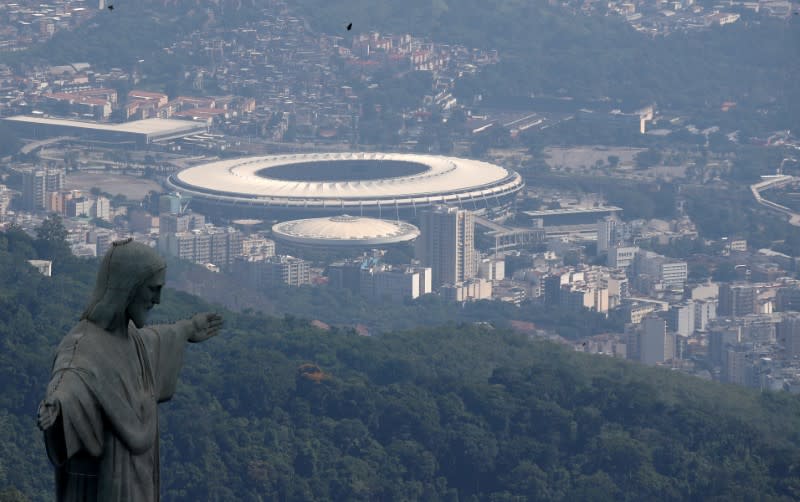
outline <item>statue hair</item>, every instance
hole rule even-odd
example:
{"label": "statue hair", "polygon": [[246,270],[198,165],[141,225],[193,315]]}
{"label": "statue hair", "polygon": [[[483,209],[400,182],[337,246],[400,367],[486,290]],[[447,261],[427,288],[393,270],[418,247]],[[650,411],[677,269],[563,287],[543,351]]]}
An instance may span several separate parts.
{"label": "statue hair", "polygon": [[156,273],[166,268],[166,262],[157,252],[148,246],[134,241],[131,237],[113,243],[101,262],[95,286],[89,303],[81,316],[81,320],[87,320],[107,330],[126,314],[126,310],[141,286]]}

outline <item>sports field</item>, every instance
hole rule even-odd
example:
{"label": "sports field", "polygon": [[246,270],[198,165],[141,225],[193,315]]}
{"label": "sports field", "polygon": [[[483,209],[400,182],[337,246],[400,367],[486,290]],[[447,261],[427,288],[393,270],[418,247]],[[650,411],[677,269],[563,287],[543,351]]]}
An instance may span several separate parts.
{"label": "sports field", "polygon": [[65,188],[72,190],[82,190],[88,192],[91,188],[96,187],[103,191],[113,195],[122,194],[130,200],[140,200],[144,198],[150,190],[161,192],[162,188],[159,184],[153,181],[139,177],[119,174],[93,173],[69,173],[66,178],[65,183]]}

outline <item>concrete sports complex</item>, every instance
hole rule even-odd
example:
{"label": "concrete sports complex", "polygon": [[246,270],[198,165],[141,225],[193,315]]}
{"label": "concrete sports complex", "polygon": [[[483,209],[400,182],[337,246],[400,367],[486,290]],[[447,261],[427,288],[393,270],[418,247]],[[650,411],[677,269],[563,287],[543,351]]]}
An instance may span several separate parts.
{"label": "concrete sports complex", "polygon": [[367,248],[377,246],[386,246],[410,242],[420,235],[419,229],[415,226],[406,222],[383,220],[373,218],[343,215],[335,216],[286,221],[272,226],[273,236],[279,243],[297,247],[324,248]]}
{"label": "concrete sports complex", "polygon": [[205,124],[183,120],[159,119],[146,119],[117,124],[95,122],[46,117],[18,116],[1,119],[19,132],[22,136],[40,140],[62,136],[72,136],[94,141],[143,145],[176,139],[208,131]]}
{"label": "concrete sports complex", "polygon": [[219,161],[191,167],[169,177],[167,181],[168,189],[192,198],[191,207],[198,212],[223,218],[316,216],[349,214],[396,218],[413,216],[421,209],[437,204],[450,204],[483,213],[488,209],[501,210],[509,206],[524,184],[520,174],[488,162],[443,156],[370,152],[366,153],[322,153],[253,157]]}

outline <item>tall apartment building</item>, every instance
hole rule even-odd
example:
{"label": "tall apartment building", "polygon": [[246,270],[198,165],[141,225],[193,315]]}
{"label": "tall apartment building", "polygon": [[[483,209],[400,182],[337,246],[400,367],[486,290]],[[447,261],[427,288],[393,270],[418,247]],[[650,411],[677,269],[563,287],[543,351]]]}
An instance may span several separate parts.
{"label": "tall apartment building", "polygon": [[718,315],[734,317],[757,313],[757,291],[755,286],[751,284],[721,284],[719,290],[719,299],[717,311]]}
{"label": "tall apartment building", "polygon": [[793,286],[784,286],[779,288],[776,294],[775,310],[780,312],[793,311],[800,311],[800,285],[795,285]]}
{"label": "tall apartment building", "polygon": [[611,216],[608,216],[597,222],[597,254],[599,255],[608,253],[609,249],[617,244],[617,219]]}
{"label": "tall apartment building", "polygon": [[616,268],[626,268],[632,264],[636,255],[640,248],[633,246],[613,246],[608,249],[607,263],[609,267]]}
{"label": "tall apartment building", "polygon": [[233,274],[242,284],[255,289],[268,288],[282,285],[299,286],[311,283],[309,262],[290,256],[274,256],[266,258],[245,255],[236,258],[232,267]]}
{"label": "tall apartment building", "polygon": [[159,196],[158,202],[159,215],[171,214],[176,215],[181,214],[181,210],[184,203],[183,199],[178,194],[166,194]]}
{"label": "tall apartment building", "polygon": [[194,262],[204,264],[211,263],[211,250],[212,236],[207,232],[199,230],[195,230],[191,232],[194,236]]}
{"label": "tall apartment building", "polygon": [[111,221],[111,208],[110,201],[107,197],[100,196],[94,201],[93,216],[102,220]]}
{"label": "tall apartment building", "polygon": [[416,243],[415,255],[423,266],[432,268],[432,283],[435,289],[445,284],[452,284],[462,282],[476,275],[476,253],[474,247],[474,217],[471,212],[457,208],[440,205],[422,212],[420,216],[420,226],[421,234]]}
{"label": "tall apartment building", "polygon": [[564,281],[564,274],[554,274],[544,278],[544,299],[545,305],[559,305],[561,301],[561,290],[562,284],[567,284],[568,280]]}
{"label": "tall apartment building", "polygon": [[505,279],[505,261],[501,259],[491,258],[484,258],[479,261],[478,268],[478,276],[489,281],[499,281]]}
{"label": "tall apartment building", "polygon": [[[394,302],[401,302],[406,299],[415,299],[422,295],[431,293],[431,269],[427,267],[409,267],[378,271],[374,274],[373,287],[374,285],[373,297],[376,299],[387,299]],[[362,274],[366,272],[362,270]]]}
{"label": "tall apartment building", "polygon": [[62,169],[50,169],[34,168],[23,172],[23,181],[22,200],[24,209],[32,211],[47,209],[47,194],[50,192],[57,192],[62,190],[64,186],[65,176],[65,171]]}
{"label": "tall apartment building", "polygon": [[784,314],[783,320],[777,326],[777,340],[779,344],[783,345],[789,357],[800,356],[800,313],[793,313]]}
{"label": "tall apartment building", "polygon": [[695,304],[690,300],[680,304],[672,305],[667,313],[667,325],[670,330],[682,336],[691,336],[695,329]]}
{"label": "tall apartment building", "polygon": [[650,251],[641,250],[636,253],[634,261],[635,271],[637,275],[646,275],[652,278],[666,289],[682,289],[688,277],[688,264],[684,261],[671,259]]}
{"label": "tall apartment building", "polygon": [[640,361],[646,364],[651,365],[662,363],[673,359],[675,350],[675,339],[673,334],[667,332],[666,320],[660,317],[655,316],[651,316],[644,319],[639,339],[639,351]]}
{"label": "tall apartment building", "polygon": [[12,197],[10,190],[9,191],[5,185],[0,184],[0,223],[4,222],[6,218],[8,209],[10,205]]}
{"label": "tall apartment building", "polygon": [[717,301],[713,299],[706,299],[704,300],[693,300],[694,306],[694,330],[705,330],[710,322],[717,317]]}
{"label": "tall apartment building", "polygon": [[242,256],[259,256],[265,258],[275,256],[276,246],[274,241],[262,237],[250,235],[252,236],[242,237]]}
{"label": "tall apartment building", "polygon": [[360,286],[361,282],[361,273],[364,260],[357,259],[334,263],[329,265],[327,270],[328,274],[329,284],[332,288],[347,289],[351,291],[355,294],[360,294],[361,290]]}
{"label": "tall apartment building", "polygon": [[261,285],[266,287],[284,284],[291,286],[298,286],[310,284],[310,263],[304,260],[290,256],[275,256],[261,262],[259,262]]}
{"label": "tall apartment building", "polygon": [[569,309],[578,310],[584,308],[603,313],[608,312],[608,307],[609,299],[608,288],[600,287],[580,282],[561,286],[559,304]]}
{"label": "tall apartment building", "polygon": [[217,266],[222,267],[231,266],[234,260],[242,254],[242,236],[238,230],[231,228],[220,228],[208,226],[189,231],[166,233],[162,231],[159,236],[158,243],[159,250],[167,254],[186,260],[201,264],[212,263]]}
{"label": "tall apartment building", "polygon": [[753,378],[752,351],[748,344],[735,344],[726,346],[723,354],[720,377],[723,382],[741,385],[750,385]]}
{"label": "tall apartment building", "polygon": [[98,230],[100,229],[94,231],[94,239],[96,247],[96,256],[103,257],[108,250],[112,245],[113,242],[116,238],[116,234],[109,230]]}
{"label": "tall apartment building", "polygon": [[66,173],[64,169],[45,169],[45,188],[46,192],[55,192],[63,190],[64,188]]}
{"label": "tall apartment building", "polygon": [[44,170],[36,169],[23,172],[22,204],[24,209],[31,211],[45,208],[45,198],[46,194],[45,181],[46,179]]}
{"label": "tall apartment building", "polygon": [[[243,252],[243,247],[242,243],[243,239],[241,232],[233,228],[212,228],[206,231],[210,238],[210,242],[209,261],[217,266],[227,267],[231,265],[237,256],[241,256]],[[272,255],[274,255],[274,246]]]}
{"label": "tall apartment building", "polygon": [[452,284],[446,284],[441,289],[441,295],[446,301],[461,302],[471,300],[491,299],[493,290],[492,283],[480,278],[472,278],[465,281]]}
{"label": "tall apartment building", "polygon": [[94,213],[95,200],[85,197],[79,197],[77,198],[72,198],[66,202],[66,215],[70,217],[91,217]]}
{"label": "tall apartment building", "polygon": [[203,227],[205,224],[205,218],[203,215],[194,213],[185,213],[183,214],[161,214],[159,224],[159,232],[162,234],[185,232]]}
{"label": "tall apartment building", "polygon": [[724,322],[718,322],[711,326],[709,330],[709,343],[708,356],[712,365],[721,366],[724,362],[725,352],[730,345],[742,342],[742,330],[741,326],[734,323]]}

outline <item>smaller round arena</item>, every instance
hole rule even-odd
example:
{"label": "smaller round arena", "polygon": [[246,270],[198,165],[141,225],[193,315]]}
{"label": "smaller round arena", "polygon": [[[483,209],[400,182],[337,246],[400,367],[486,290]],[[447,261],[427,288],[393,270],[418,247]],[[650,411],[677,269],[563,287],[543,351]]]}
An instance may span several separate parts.
{"label": "smaller round arena", "polygon": [[414,240],[420,233],[419,229],[413,225],[405,222],[385,220],[373,218],[343,215],[339,216],[294,220],[278,223],[272,227],[274,239],[287,245],[314,248],[360,248],[400,244]]}

